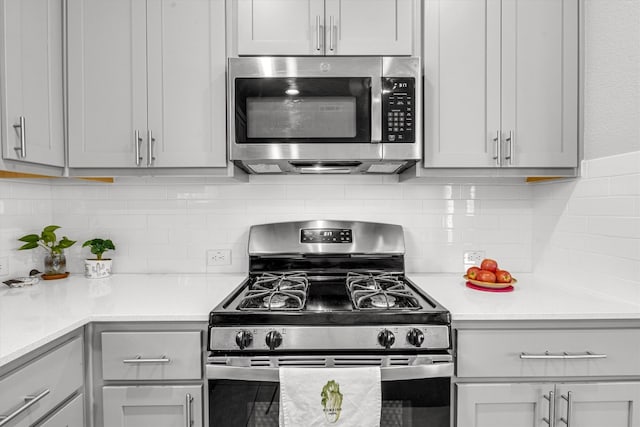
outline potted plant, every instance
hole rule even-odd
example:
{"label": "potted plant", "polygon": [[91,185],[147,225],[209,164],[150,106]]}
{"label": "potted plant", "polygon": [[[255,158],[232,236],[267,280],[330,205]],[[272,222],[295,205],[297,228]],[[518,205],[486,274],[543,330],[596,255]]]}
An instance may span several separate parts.
{"label": "potted plant", "polygon": [[47,250],[44,260],[44,270],[43,278],[60,278],[65,277],[69,274],[66,271],[66,259],[63,250],[70,247],[77,242],[69,239],[65,235],[59,240],[54,232],[62,227],[55,225],[49,225],[44,228],[40,235],[36,234],[29,234],[17,239],[26,243],[17,249],[20,250],[26,250],[41,247]]}
{"label": "potted plant", "polygon": [[83,243],[82,247],[90,246],[92,254],[96,255],[96,258],[88,259],[85,260],[85,276],[88,278],[100,278],[107,277],[111,274],[112,266],[112,260],[109,258],[101,258],[106,251],[115,250],[115,246],[110,239],[94,238]]}

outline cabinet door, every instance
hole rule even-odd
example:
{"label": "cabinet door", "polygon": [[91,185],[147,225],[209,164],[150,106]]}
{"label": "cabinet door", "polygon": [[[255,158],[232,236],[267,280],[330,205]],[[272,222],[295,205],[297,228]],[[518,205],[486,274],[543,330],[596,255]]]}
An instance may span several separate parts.
{"label": "cabinet door", "polygon": [[561,419],[568,420],[568,425],[583,427],[640,427],[640,383],[635,382],[627,383],[600,383],[566,384],[558,385],[557,390],[556,419],[556,425],[566,425]]}
{"label": "cabinet door", "polygon": [[500,0],[426,0],[424,6],[424,99],[425,167],[497,167],[497,135],[500,129]]}
{"label": "cabinet door", "polygon": [[143,426],[166,427],[183,427],[187,425],[194,427],[202,427],[202,386],[115,386],[103,388],[104,426]]}
{"label": "cabinet door", "polygon": [[504,142],[503,165],[521,167],[577,167],[578,95],[578,0],[502,0],[502,127]]}
{"label": "cabinet door", "polygon": [[411,55],[413,46],[413,20],[415,4],[413,0],[326,0],[325,31],[325,55]]}
{"label": "cabinet door", "polygon": [[537,384],[529,383],[507,383],[503,384],[457,384],[457,427],[498,427],[507,426],[530,427],[539,427],[548,426],[544,419],[549,419],[550,413],[549,402],[544,396],[549,397],[549,393],[554,390],[554,384],[541,383]]}
{"label": "cabinet door", "polygon": [[[146,138],[147,125],[146,42],[146,0],[68,0],[68,98],[69,122],[68,131],[70,167],[136,167],[138,157],[135,136],[137,130],[142,138]],[[139,151],[144,156],[145,149]],[[139,162],[144,165],[144,159]]]}
{"label": "cabinet door", "polygon": [[80,394],[66,404],[56,413],[41,424],[38,424],[37,427],[81,427],[85,425],[84,418],[83,400],[84,398],[82,394]]}
{"label": "cabinet door", "polygon": [[[1,108],[3,115],[2,122],[3,158],[55,166],[64,167],[63,103],[62,52],[62,1],[22,0],[5,0],[0,2],[1,16],[0,55],[2,62],[0,93],[5,93]],[[21,123],[21,116],[24,129],[13,128]]]}
{"label": "cabinet door", "polygon": [[152,146],[144,148],[153,155],[147,158],[147,165],[159,167],[226,167],[225,82],[225,0],[162,0],[148,2],[148,124],[153,137]]}
{"label": "cabinet door", "polygon": [[237,37],[237,45],[238,55],[322,55],[324,51],[323,29],[325,25],[324,18],[324,0],[237,0],[235,21]]}

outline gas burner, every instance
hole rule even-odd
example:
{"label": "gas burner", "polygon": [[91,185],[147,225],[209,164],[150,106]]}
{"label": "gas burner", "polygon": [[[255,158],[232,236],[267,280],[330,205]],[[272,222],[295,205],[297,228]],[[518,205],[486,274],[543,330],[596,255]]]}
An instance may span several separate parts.
{"label": "gas burner", "polygon": [[286,295],[273,293],[263,298],[263,305],[265,308],[276,309],[285,307],[290,297]]}
{"label": "gas burner", "polygon": [[376,308],[391,308],[395,306],[396,298],[390,295],[381,294],[377,294],[370,297],[370,301],[372,306]]}
{"label": "gas burner", "polygon": [[400,276],[399,273],[358,273],[348,272],[346,284],[350,294],[353,305],[357,310],[376,309],[401,310],[417,310],[421,308],[416,297]]}
{"label": "gas burner", "polygon": [[304,308],[308,291],[308,280],[306,274],[302,272],[292,272],[288,273],[264,273],[255,279],[254,283],[250,285],[248,290],[243,298],[238,305],[238,310],[275,310],[298,311]]}

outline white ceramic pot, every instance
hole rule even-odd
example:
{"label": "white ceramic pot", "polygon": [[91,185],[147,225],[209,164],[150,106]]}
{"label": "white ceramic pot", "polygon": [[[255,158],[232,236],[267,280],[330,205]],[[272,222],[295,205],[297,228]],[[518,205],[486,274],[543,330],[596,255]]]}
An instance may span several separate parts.
{"label": "white ceramic pot", "polygon": [[100,260],[94,259],[85,259],[85,277],[90,278],[102,278],[107,277],[111,275],[112,263],[112,259],[104,259]]}

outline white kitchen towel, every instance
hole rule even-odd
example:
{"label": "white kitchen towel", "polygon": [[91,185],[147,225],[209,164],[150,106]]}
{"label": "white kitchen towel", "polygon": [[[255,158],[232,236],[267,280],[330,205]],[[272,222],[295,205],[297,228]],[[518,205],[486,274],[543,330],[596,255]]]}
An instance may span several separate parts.
{"label": "white kitchen towel", "polygon": [[290,368],[279,368],[280,386],[280,427],[380,427],[381,401],[381,376],[379,367],[331,368]]}

